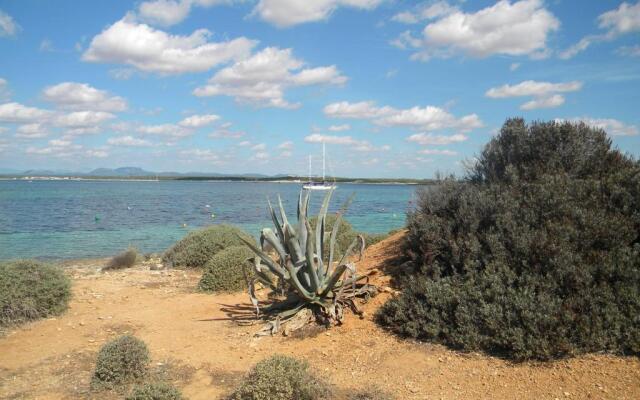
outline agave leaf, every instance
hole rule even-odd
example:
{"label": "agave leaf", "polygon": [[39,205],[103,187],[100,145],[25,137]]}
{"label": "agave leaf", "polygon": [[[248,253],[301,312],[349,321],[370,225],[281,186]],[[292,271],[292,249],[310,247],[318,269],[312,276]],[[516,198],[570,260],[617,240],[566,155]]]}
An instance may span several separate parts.
{"label": "agave leaf", "polygon": [[295,232],[291,226],[287,224],[285,233],[286,237],[286,242],[288,245],[290,255],[294,264],[298,264],[301,260],[305,260],[305,253],[301,248],[296,236]]}
{"label": "agave leaf", "polygon": [[307,241],[306,246],[306,269],[311,279],[311,291],[316,292],[320,287],[320,283],[318,277],[314,251],[313,247],[314,237],[313,233],[310,227],[308,220],[306,220],[305,223],[306,228],[309,232],[310,235]]}
{"label": "agave leaf", "polygon": [[269,199],[267,197],[268,205],[269,213],[270,213],[272,220],[276,228],[278,236],[284,241],[285,236],[284,235],[283,228],[278,219],[273,208]]}
{"label": "agave leaf", "polygon": [[294,269],[293,263],[289,261],[290,262],[286,262],[285,265],[287,269],[289,277],[291,278],[287,280],[291,283],[294,288],[305,300],[309,301],[313,301],[315,296],[311,293],[303,286],[299,280],[297,275]]}
{"label": "agave leaf", "polygon": [[286,280],[288,279],[287,272],[278,265],[265,253],[261,250],[257,248],[254,244],[239,235],[240,240],[242,241],[250,247],[257,256],[259,256],[261,260],[265,262],[265,263],[273,273],[277,275]]}
{"label": "agave leaf", "polygon": [[316,252],[318,256],[318,272],[323,271],[323,264],[322,260],[323,254],[323,241],[324,235],[325,219],[328,208],[329,202],[333,192],[333,188],[326,193],[317,218],[316,225],[315,239],[316,243]]}
{"label": "agave leaf", "polygon": [[333,273],[327,282],[324,290],[320,295],[321,298],[325,297],[334,287],[342,275],[345,271],[347,267],[346,265],[342,264],[341,263],[333,272]]}
{"label": "agave leaf", "polygon": [[283,225],[287,225],[288,223],[288,221],[285,210],[283,206],[281,198],[279,194],[278,195],[278,200],[281,217],[281,218]]}
{"label": "agave leaf", "polygon": [[337,241],[337,237],[339,230],[343,217],[352,201],[355,196],[355,192],[347,199],[338,212],[336,219],[332,228],[331,234],[330,245],[329,262],[325,269],[324,274],[324,278],[326,279],[332,266],[335,252],[335,246]]}
{"label": "agave leaf", "polygon": [[357,244],[359,243],[361,244],[360,251],[360,256],[363,253],[365,245],[365,240],[363,236],[361,235],[357,235],[357,236],[352,242],[343,255],[339,263],[340,264],[342,264],[344,260],[351,256],[354,251]]}
{"label": "agave leaf", "polygon": [[[261,243],[264,239],[268,243],[275,249],[279,256],[281,260],[285,260],[286,256],[286,252],[280,241],[276,236],[272,230],[268,228],[264,228],[261,233]],[[264,246],[263,249],[264,252]]]}

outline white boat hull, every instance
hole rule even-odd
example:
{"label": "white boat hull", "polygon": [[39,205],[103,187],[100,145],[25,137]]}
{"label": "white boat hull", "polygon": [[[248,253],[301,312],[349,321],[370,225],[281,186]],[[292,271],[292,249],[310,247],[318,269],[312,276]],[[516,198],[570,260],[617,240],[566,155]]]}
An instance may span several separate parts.
{"label": "white boat hull", "polygon": [[334,185],[303,185],[303,189],[306,190],[323,191],[335,189],[338,186]]}

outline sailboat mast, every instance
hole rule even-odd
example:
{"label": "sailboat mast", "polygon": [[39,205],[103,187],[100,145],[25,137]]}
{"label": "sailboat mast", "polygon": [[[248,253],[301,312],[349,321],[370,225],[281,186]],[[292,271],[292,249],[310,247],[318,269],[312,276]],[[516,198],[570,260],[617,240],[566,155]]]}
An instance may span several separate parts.
{"label": "sailboat mast", "polygon": [[308,177],[308,181],[311,182],[311,170],[312,166],[311,155],[309,155],[308,158],[309,166]]}
{"label": "sailboat mast", "polygon": [[324,183],[325,179],[325,144],[323,141],[323,156],[322,173],[322,180]]}

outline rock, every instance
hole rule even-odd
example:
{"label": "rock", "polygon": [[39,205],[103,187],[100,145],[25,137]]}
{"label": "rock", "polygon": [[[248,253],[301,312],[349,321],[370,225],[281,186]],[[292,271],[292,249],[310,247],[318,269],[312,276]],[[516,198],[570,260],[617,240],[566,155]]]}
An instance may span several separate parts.
{"label": "rock", "polygon": [[165,268],[163,264],[159,263],[158,264],[152,265],[151,264],[150,270],[154,271],[163,270]]}

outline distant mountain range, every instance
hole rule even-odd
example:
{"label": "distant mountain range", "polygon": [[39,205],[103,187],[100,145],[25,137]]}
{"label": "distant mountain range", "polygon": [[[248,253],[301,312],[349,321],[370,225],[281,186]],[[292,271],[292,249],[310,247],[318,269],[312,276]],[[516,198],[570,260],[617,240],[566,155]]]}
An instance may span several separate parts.
{"label": "distant mountain range", "polygon": [[[151,177],[155,176],[162,177],[179,177],[183,176],[196,177],[200,176],[215,177],[224,177],[229,176],[249,178],[264,178],[270,176],[262,174],[229,174],[215,173],[193,172],[177,173],[179,172],[158,172],[148,171],[138,167],[121,167],[119,168],[98,168],[88,172],[84,172],[57,170],[29,170],[23,171],[12,169],[0,169],[0,175],[19,176],[24,176],[57,177],[62,176],[85,177]],[[275,175],[278,176],[287,176],[285,175]]]}

